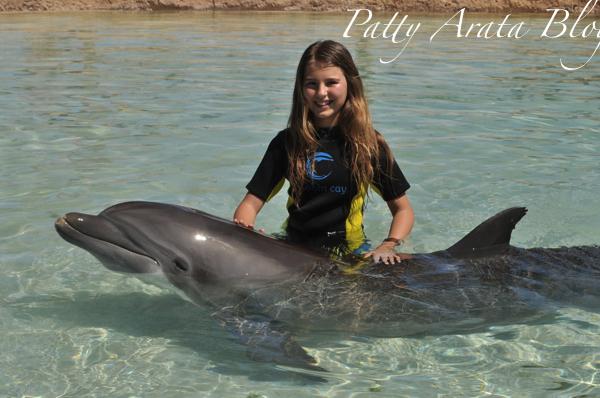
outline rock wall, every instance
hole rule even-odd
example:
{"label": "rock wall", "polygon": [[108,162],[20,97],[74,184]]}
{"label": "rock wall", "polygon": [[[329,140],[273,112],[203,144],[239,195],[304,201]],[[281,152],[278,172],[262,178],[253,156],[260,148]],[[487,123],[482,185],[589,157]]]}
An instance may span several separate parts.
{"label": "rock wall", "polygon": [[[581,11],[589,0],[370,0],[364,1],[330,0],[326,2],[315,0],[302,0],[298,1],[286,0],[0,0],[0,12],[29,11],[67,11],[90,10],[141,10],[145,11],[162,10],[222,10],[226,9],[239,10],[274,10],[291,11],[295,10],[316,11],[345,11],[349,8],[368,8],[372,10],[384,10],[405,12],[444,13],[455,11],[465,7],[469,12],[511,13],[532,13],[545,12],[549,8],[563,8],[573,11]],[[593,15],[600,15],[600,4],[593,9]]]}

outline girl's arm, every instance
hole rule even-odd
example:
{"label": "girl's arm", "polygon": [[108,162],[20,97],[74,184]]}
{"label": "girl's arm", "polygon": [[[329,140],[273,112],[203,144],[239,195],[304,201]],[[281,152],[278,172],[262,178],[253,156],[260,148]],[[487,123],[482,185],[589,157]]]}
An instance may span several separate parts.
{"label": "girl's arm", "polygon": [[385,241],[372,251],[366,254],[365,257],[372,257],[374,262],[382,262],[385,264],[394,264],[401,261],[402,256],[394,251],[394,247],[403,241],[410,233],[414,223],[414,212],[407,195],[405,194],[397,198],[389,201],[387,203],[393,217],[387,238],[396,241]]}
{"label": "girl's arm", "polygon": [[254,195],[248,192],[242,200],[238,206],[234,213],[233,220],[235,223],[247,228],[253,229],[257,214],[258,214],[264,205],[265,201]]}
{"label": "girl's arm", "polygon": [[392,238],[400,240],[404,240],[411,232],[414,222],[414,212],[406,193],[398,198],[388,201],[387,203],[393,217],[392,223],[388,234],[388,238]]}

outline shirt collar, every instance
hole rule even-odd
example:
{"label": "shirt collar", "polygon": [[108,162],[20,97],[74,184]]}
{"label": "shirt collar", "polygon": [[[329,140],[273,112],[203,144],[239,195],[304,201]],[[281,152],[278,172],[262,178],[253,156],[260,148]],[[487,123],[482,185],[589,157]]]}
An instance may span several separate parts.
{"label": "shirt collar", "polygon": [[333,139],[334,138],[339,137],[340,128],[338,124],[334,126],[328,127],[321,127],[317,128],[316,133],[318,139],[325,138]]}

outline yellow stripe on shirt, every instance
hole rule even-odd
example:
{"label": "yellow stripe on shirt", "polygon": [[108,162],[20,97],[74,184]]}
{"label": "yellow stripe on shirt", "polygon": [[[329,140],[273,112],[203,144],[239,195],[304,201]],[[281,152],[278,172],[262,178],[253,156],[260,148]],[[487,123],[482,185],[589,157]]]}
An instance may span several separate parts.
{"label": "yellow stripe on shirt", "polygon": [[349,213],[345,223],[346,237],[348,248],[352,251],[356,250],[364,243],[363,220],[363,214],[366,191],[364,184],[351,201]]}

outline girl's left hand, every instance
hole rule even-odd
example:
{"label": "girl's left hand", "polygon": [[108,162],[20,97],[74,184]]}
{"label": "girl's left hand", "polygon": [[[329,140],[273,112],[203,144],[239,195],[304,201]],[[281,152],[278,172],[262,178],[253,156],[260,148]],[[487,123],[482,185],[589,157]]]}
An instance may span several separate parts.
{"label": "girl's left hand", "polygon": [[365,258],[372,258],[373,262],[377,263],[381,262],[387,265],[399,263],[402,261],[402,255],[394,251],[395,245],[391,245],[383,243],[374,250],[369,252],[364,255]]}

